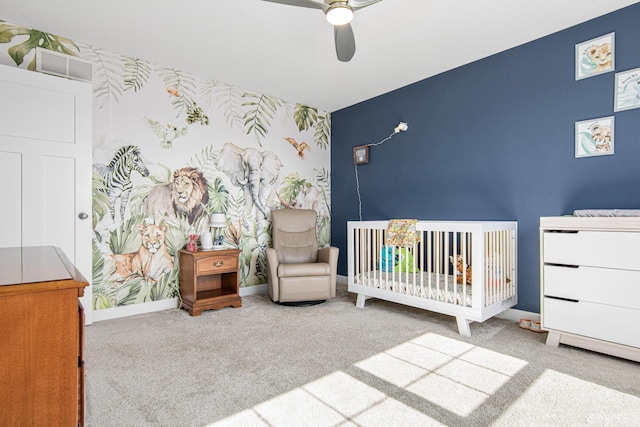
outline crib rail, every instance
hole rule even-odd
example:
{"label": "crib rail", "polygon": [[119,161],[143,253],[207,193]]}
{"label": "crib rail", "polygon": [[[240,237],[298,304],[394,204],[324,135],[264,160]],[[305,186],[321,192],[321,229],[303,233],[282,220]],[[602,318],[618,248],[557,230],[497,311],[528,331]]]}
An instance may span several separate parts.
{"label": "crib rail", "polygon": [[479,308],[489,306],[512,298],[516,293],[516,241],[517,225],[513,222],[453,222],[419,221],[417,226],[418,238],[415,244],[402,247],[386,245],[386,238],[388,221],[371,221],[359,222],[353,221],[348,223],[348,275],[350,284],[365,286],[428,300],[444,302],[458,306]]}

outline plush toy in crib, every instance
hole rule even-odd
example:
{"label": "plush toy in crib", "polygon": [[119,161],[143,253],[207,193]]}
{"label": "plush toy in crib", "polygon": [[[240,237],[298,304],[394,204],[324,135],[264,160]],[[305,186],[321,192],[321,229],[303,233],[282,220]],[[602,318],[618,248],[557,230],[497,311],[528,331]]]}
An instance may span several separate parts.
{"label": "plush toy in crib", "polygon": [[463,272],[466,267],[466,283],[470,285],[472,284],[472,269],[470,265],[466,265],[461,255],[456,255],[456,257],[450,256],[450,262],[456,266],[459,273],[456,277],[456,283],[461,284],[463,283]]}
{"label": "plush toy in crib", "polygon": [[398,247],[391,245],[386,245],[381,248],[380,269],[384,272],[417,272],[420,270],[414,266],[414,260],[411,251],[404,247]]}

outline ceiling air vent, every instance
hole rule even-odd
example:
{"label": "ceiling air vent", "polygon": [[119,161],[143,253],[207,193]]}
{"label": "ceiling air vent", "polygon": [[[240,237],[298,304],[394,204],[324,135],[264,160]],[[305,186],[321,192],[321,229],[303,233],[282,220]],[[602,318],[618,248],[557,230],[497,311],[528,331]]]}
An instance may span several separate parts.
{"label": "ceiling air vent", "polygon": [[69,55],[37,47],[36,50],[36,71],[86,82],[92,82],[92,62]]}

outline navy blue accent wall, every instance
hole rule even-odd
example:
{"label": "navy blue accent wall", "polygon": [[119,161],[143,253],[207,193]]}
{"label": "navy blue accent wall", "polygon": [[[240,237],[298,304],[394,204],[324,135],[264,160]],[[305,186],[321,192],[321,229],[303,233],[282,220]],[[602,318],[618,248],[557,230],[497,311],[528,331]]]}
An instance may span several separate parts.
{"label": "navy blue accent wall", "polygon": [[[640,108],[613,113],[615,71],[575,81],[574,60],[575,44],[615,31],[615,58],[616,72],[640,67],[640,3],[621,10],[338,111],[332,113],[332,243],[341,249],[339,274],[346,275],[346,221],[360,219],[352,152],[354,146],[376,143],[390,135],[399,121],[407,121],[409,129],[378,146],[370,147],[370,163],[358,166],[363,220],[406,218],[449,220],[517,220],[519,225],[518,265],[519,269],[519,309],[539,313],[539,217],[570,214],[577,209],[640,209]],[[574,158],[574,122],[615,115],[615,155]]]}

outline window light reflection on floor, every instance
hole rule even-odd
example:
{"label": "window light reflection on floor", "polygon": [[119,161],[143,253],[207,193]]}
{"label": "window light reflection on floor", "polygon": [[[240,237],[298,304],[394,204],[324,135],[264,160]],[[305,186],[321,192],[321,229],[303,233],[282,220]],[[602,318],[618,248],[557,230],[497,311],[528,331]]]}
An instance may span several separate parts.
{"label": "window light reflection on floor", "polygon": [[549,406],[550,396],[553,396],[553,403],[556,407],[561,408],[563,413],[570,414],[571,425],[582,426],[637,426],[640,415],[640,398],[591,382],[552,370],[547,369],[540,375],[514,403],[508,407],[492,425],[498,427],[506,426],[511,427],[526,426],[525,422],[535,419],[537,425],[558,425],[567,423],[558,420],[558,415],[552,411],[541,411],[540,408]]}
{"label": "window light reflection on floor", "polygon": [[426,400],[460,416],[466,416],[470,414],[500,388],[527,363],[518,359],[434,334],[427,334],[408,342],[400,345],[356,364],[360,368],[397,386],[402,387]]}
{"label": "window light reflection on floor", "polygon": [[[432,333],[431,332],[354,364],[360,369],[460,416],[468,416],[528,363],[525,361]],[[349,420],[359,425],[373,426],[404,425],[438,426],[442,424],[425,414],[410,407],[375,388],[343,372],[338,371],[215,423],[210,426],[289,426],[293,425],[316,426],[352,425]]]}

